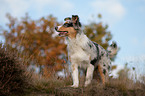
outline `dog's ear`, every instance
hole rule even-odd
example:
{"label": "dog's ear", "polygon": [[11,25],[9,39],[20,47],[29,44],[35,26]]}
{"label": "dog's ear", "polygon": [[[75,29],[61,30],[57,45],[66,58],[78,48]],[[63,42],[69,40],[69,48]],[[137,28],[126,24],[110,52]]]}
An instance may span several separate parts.
{"label": "dog's ear", "polygon": [[112,43],[112,47],[116,48],[117,46],[116,42],[113,41]]}
{"label": "dog's ear", "polygon": [[64,20],[64,21],[71,20],[71,18],[70,17],[66,17]]}
{"label": "dog's ear", "polygon": [[81,22],[80,24],[78,15],[72,15],[72,18],[73,26],[75,30],[79,30],[81,26]]}

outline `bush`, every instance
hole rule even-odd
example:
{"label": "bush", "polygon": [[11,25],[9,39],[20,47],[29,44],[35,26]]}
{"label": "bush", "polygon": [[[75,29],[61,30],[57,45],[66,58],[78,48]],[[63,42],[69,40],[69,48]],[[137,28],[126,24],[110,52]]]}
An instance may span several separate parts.
{"label": "bush", "polygon": [[10,96],[11,95],[18,95],[22,94],[21,95],[25,93],[26,88],[28,88],[30,84],[29,81],[30,83],[30,76],[31,78],[30,74],[27,73],[26,70],[25,66],[24,66],[22,61],[19,57],[18,59],[18,55],[16,51],[12,50],[13,49],[9,47],[4,45],[0,44],[0,95]]}

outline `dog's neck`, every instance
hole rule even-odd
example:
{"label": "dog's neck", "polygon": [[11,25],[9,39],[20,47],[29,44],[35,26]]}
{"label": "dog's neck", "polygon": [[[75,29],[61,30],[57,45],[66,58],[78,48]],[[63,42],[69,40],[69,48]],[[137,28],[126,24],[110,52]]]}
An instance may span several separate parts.
{"label": "dog's neck", "polygon": [[81,38],[84,34],[82,30],[77,30],[76,36],[73,38],[69,37],[71,36],[67,37],[67,41],[70,42],[78,41],[79,38],[80,40],[80,36]]}
{"label": "dog's neck", "polygon": [[67,37],[67,40],[71,41],[78,40],[76,39],[80,38],[81,35],[85,35],[84,34],[82,30],[78,30],[77,29],[76,34],[73,38],[71,36]]}
{"label": "dog's neck", "polygon": [[79,31],[76,36],[76,38],[72,38],[74,39],[68,37],[66,40],[67,40],[67,44],[70,46],[79,46],[83,47],[87,45],[89,41],[88,37],[84,34],[82,30],[79,30]]}

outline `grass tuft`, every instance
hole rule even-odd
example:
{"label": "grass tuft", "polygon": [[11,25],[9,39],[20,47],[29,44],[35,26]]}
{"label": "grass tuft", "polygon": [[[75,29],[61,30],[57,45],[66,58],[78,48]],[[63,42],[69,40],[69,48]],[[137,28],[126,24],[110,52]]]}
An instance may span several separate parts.
{"label": "grass tuft", "polygon": [[18,57],[16,51],[12,50],[12,48],[8,46],[0,44],[0,95],[8,96],[19,95],[25,94],[26,89],[30,86],[31,86],[30,81],[31,83],[31,75],[26,71],[26,67],[24,66],[22,61]]}

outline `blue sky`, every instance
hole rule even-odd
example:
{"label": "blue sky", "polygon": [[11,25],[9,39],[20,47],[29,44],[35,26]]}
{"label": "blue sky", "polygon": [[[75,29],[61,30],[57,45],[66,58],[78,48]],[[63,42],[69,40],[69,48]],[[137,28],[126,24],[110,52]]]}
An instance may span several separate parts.
{"label": "blue sky", "polygon": [[[26,11],[29,14],[32,19],[38,19],[43,16],[47,16],[51,14],[59,19],[57,20],[62,22],[64,18],[72,15],[75,14],[79,15],[80,19],[83,24],[87,24],[91,21],[101,21],[104,23],[102,24],[107,24],[109,25],[109,29],[107,30],[111,31],[111,32],[113,36],[113,40],[117,42],[118,45],[121,49],[118,54],[115,63],[121,66],[127,62],[131,65],[128,66],[133,67],[133,66],[137,67],[139,71],[141,67],[144,72],[145,72],[143,69],[145,69],[145,0],[0,0],[0,25],[4,27],[5,27],[6,22],[8,22],[7,18],[6,17],[6,13],[10,13],[11,15],[20,19],[21,17],[25,15]],[[102,19],[100,20],[96,18],[98,13],[102,14]],[[4,39],[0,37],[0,41],[4,41]]]}

